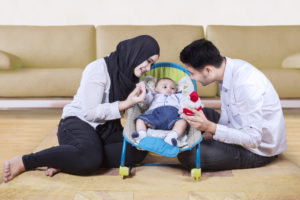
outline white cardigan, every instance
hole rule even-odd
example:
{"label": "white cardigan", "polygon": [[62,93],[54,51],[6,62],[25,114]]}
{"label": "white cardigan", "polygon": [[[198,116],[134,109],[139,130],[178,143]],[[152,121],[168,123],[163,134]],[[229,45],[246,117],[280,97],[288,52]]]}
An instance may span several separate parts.
{"label": "white cardigan", "polygon": [[87,65],[83,72],[81,80],[80,85],[75,96],[74,97],[72,102],[64,107],[62,117],[63,119],[70,116],[76,116],[82,120],[88,123],[95,128],[100,124],[104,124],[106,120],[111,120],[121,118],[121,114],[118,107],[118,101],[109,104],[109,93],[111,82],[107,69],[107,65],[103,57]]}

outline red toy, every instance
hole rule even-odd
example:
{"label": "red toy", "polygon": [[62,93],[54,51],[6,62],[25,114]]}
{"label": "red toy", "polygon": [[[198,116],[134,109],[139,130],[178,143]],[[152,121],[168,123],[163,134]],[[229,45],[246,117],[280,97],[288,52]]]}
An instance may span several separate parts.
{"label": "red toy", "polygon": [[187,115],[190,116],[194,116],[194,113],[190,110],[187,108],[193,108],[197,110],[198,111],[199,111],[203,108],[203,104],[202,106],[201,101],[197,93],[198,92],[193,91],[189,96],[188,100],[185,102],[184,103],[184,107],[182,112]]}

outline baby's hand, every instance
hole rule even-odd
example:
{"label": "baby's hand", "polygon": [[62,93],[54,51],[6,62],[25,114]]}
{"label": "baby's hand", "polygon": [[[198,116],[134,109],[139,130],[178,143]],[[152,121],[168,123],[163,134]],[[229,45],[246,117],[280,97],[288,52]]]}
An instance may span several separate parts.
{"label": "baby's hand", "polygon": [[140,93],[142,93],[146,92],[146,87],[144,83],[145,82],[141,82],[137,84],[136,87],[137,88],[139,89]]}
{"label": "baby's hand", "polygon": [[140,86],[138,87],[137,87],[131,92],[127,98],[127,101],[130,106],[131,106],[137,103],[143,102],[146,96],[146,92],[145,89],[144,89]]}
{"label": "baby's hand", "polygon": [[144,82],[140,82],[136,84],[136,87],[139,88],[145,88],[146,87]]}

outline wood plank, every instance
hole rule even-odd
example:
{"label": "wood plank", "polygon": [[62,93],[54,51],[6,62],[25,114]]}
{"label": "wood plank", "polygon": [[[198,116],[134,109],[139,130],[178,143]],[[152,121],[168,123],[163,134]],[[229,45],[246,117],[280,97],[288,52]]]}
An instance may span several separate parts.
{"label": "wood plank", "polygon": [[[36,170],[24,173],[9,183],[0,185],[0,199],[78,199],[196,199],[299,199],[300,192],[300,110],[284,110],[287,129],[287,138],[288,148],[276,161],[266,166],[254,169],[232,170],[232,175],[211,175],[203,176],[197,183],[189,176],[182,172],[181,168],[155,167],[139,167],[135,169],[135,176],[122,180],[115,173],[101,173],[90,176],[78,176],[61,173],[53,177],[46,177],[42,170]],[[61,110],[53,110],[46,109],[42,110],[18,110],[0,111],[0,175],[3,176],[3,162],[15,155],[20,154],[20,155],[45,148],[49,146],[57,144],[55,133],[55,128],[60,120]],[[118,170],[112,170],[114,172]]]}

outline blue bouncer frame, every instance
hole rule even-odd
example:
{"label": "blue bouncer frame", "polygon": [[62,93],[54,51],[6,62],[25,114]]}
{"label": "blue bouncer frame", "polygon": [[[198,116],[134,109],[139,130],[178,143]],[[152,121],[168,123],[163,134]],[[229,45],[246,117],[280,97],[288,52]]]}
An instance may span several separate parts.
{"label": "blue bouncer frame", "polygon": [[[182,66],[175,63],[167,62],[162,62],[152,65],[150,70],[161,67],[169,67],[178,69],[182,71],[188,75],[190,78],[190,74],[188,70]],[[196,168],[199,169],[201,168],[200,146],[201,141],[202,141],[202,136],[201,139],[197,142],[191,147],[187,148],[181,151],[191,150],[191,149],[196,146]],[[128,140],[124,133],[123,134],[124,137],[122,149],[121,161],[120,166],[123,167],[125,166],[125,159],[127,142],[133,145],[134,146],[138,147],[139,146],[135,144]],[[143,164],[138,164],[138,166],[181,166],[178,164],[174,164],[146,163],[141,163]],[[191,79],[193,83],[194,87],[194,90],[197,91],[197,86],[195,80]],[[133,166],[128,166],[131,167]]]}

